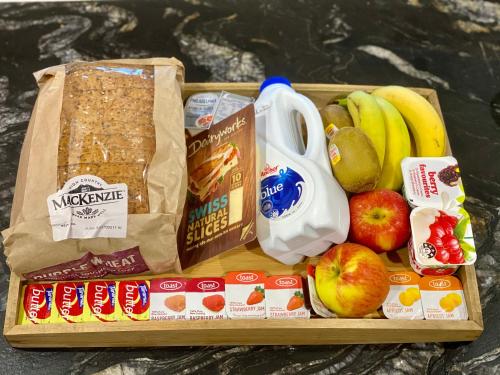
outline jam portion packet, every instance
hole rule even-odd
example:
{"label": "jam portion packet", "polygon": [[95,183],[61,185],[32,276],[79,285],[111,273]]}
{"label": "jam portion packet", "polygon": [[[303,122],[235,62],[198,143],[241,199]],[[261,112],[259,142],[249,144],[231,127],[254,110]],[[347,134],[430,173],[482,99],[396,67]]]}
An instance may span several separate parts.
{"label": "jam portion packet", "polygon": [[228,273],[225,277],[225,281],[227,305],[227,314],[230,319],[243,319],[247,318],[260,319],[264,319],[266,315],[265,310],[266,301],[265,296],[265,284],[266,276],[264,272],[256,271],[237,271]]}
{"label": "jam portion packet", "polygon": [[53,322],[62,323],[79,323],[84,321],[85,288],[84,282],[80,281],[76,282],[60,282],[55,284],[55,293],[54,298],[56,310]]}
{"label": "jam portion packet", "polygon": [[100,281],[92,281],[85,283],[86,288],[85,291],[85,296],[86,302],[84,306],[84,322],[91,322],[99,321],[104,322],[111,322],[116,321],[116,282],[112,280],[104,280]]}
{"label": "jam portion packet", "polygon": [[463,288],[459,279],[453,276],[424,276],[419,283],[422,298],[422,302],[425,319],[432,320],[468,320],[468,315]]}
{"label": "jam portion packet", "polygon": [[24,286],[22,292],[19,309],[18,324],[42,324],[51,323],[55,314],[53,310],[53,294],[54,290],[52,284],[30,284]]}
{"label": "jam portion packet", "polygon": [[151,294],[150,320],[182,320],[186,319],[186,288],[187,280],[179,277],[175,277],[171,278],[151,279],[151,286],[150,290]]}
{"label": "jam portion packet", "polygon": [[390,319],[397,319],[418,320],[424,318],[419,287],[420,276],[413,272],[408,272],[403,271],[399,272],[389,272],[390,289],[387,297],[382,306],[382,309],[385,316]]}
{"label": "jam portion packet", "polygon": [[117,294],[118,306],[117,315],[116,313],[117,320],[129,320],[138,321],[149,320],[150,298],[149,285],[149,281],[145,280],[127,280],[118,282],[118,290]]}
{"label": "jam portion packet", "polygon": [[186,290],[186,310],[186,319],[193,320],[214,320],[227,318],[225,307],[225,283],[223,278],[213,277],[215,278],[195,278],[187,281]]}
{"label": "jam portion packet", "polygon": [[302,277],[295,275],[289,276],[271,276],[267,278],[265,283],[266,297],[266,317],[270,319],[282,319],[305,318],[310,318],[310,311],[305,306],[305,302],[304,293],[302,285]]}

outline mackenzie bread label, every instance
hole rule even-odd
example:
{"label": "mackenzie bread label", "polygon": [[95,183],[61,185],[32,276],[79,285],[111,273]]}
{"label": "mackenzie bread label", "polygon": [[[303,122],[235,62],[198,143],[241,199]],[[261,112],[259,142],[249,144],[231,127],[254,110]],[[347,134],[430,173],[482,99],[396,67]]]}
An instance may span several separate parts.
{"label": "mackenzie bread label", "polygon": [[255,237],[256,194],[255,171],[255,134],[253,105],[249,105],[240,111],[213,125],[207,130],[187,139],[188,193],[182,220],[178,234],[178,245],[182,267],[185,268],[242,244],[252,241]]}

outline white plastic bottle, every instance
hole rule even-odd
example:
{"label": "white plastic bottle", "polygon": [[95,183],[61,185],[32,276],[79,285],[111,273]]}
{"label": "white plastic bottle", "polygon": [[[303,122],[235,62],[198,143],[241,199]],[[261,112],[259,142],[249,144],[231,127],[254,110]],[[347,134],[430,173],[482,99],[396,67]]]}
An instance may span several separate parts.
{"label": "white plastic bottle", "polygon": [[[302,261],[304,256],[315,256],[325,251],[334,243],[341,243],[345,241],[349,230],[349,208],[345,193],[332,174],[321,117],[315,105],[306,97],[294,91],[287,79],[280,77],[271,77],[264,81],[260,89],[260,94],[255,103],[257,143],[258,149],[258,180],[260,180],[260,196],[258,202],[257,225],[257,237],[264,252],[285,264],[292,265]],[[307,132],[307,147],[304,146],[298,120],[298,114],[302,115],[305,121]]]}

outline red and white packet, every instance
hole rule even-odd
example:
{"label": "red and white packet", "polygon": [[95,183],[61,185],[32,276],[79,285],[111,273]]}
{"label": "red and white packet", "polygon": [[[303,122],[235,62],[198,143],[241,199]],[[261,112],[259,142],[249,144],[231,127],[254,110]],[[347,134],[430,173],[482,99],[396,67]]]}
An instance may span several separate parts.
{"label": "red and white packet", "polygon": [[305,318],[307,319],[311,316],[309,311],[305,306],[305,301],[301,277],[296,275],[290,276],[271,276],[267,278],[265,283],[266,297],[266,317],[270,319],[284,319]]}
{"label": "red and white packet", "polygon": [[266,305],[265,292],[265,284],[266,276],[264,272],[256,271],[237,271],[227,273],[225,277],[226,299],[226,310],[229,319],[264,319],[266,316],[265,303]]}
{"label": "red and white packet", "polygon": [[188,280],[186,286],[186,319],[191,320],[213,320],[226,319],[227,317],[225,306],[225,283],[223,278],[213,277],[215,278],[196,278]]}
{"label": "red and white packet", "polygon": [[162,278],[160,279],[153,279],[150,283],[150,320],[182,320],[186,319],[186,288],[187,280],[183,278]]}

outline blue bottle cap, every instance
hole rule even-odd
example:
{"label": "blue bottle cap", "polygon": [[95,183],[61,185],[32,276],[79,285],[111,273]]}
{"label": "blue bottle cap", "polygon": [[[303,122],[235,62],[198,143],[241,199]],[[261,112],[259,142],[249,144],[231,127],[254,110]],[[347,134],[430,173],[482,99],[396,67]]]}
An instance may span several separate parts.
{"label": "blue bottle cap", "polygon": [[269,77],[263,81],[259,89],[259,92],[261,92],[267,87],[274,84],[283,84],[287,85],[291,87],[291,83],[290,82],[287,78],[280,76],[272,76],[274,77]]}

